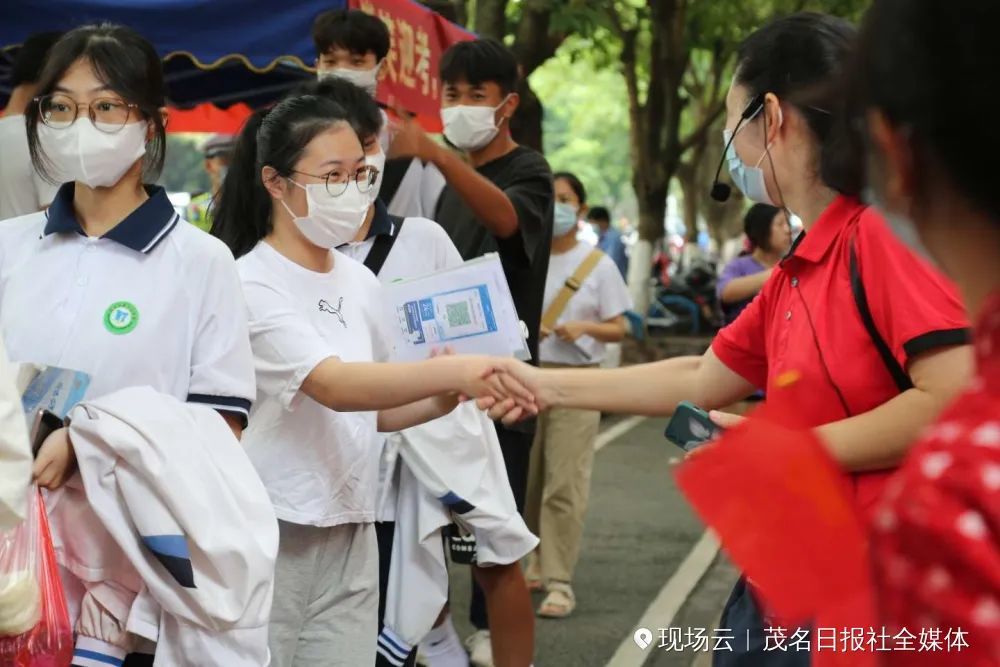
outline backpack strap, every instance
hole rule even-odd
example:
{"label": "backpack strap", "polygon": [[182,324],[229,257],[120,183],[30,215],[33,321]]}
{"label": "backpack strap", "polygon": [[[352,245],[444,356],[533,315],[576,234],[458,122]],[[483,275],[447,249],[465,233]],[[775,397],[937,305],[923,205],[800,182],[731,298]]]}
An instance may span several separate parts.
{"label": "backpack strap", "polygon": [[379,192],[380,198],[388,205],[392,202],[413,160],[414,159],[413,158],[393,158],[386,161],[383,172],[381,176],[382,181]]}
{"label": "backpack strap", "polygon": [[400,216],[388,215],[393,224],[393,230],[391,234],[387,235],[381,234],[376,236],[370,250],[363,263],[368,268],[377,276],[380,272],[400,232],[402,226],[405,220]]}
{"label": "backpack strap", "polygon": [[563,313],[570,300],[597,266],[604,254],[600,249],[595,249],[588,254],[574,272],[572,276],[568,278],[544,313],[541,322],[542,328],[550,330],[554,329],[559,318]]}
{"label": "backpack strap", "polygon": [[856,248],[857,231],[856,226],[850,242],[849,254],[850,258],[850,277],[853,296],[862,321],[868,334],[880,355],[884,364],[901,393],[910,389],[914,386],[910,378],[893,354],[889,346],[881,335],[873,318],[867,299],[861,274]]}

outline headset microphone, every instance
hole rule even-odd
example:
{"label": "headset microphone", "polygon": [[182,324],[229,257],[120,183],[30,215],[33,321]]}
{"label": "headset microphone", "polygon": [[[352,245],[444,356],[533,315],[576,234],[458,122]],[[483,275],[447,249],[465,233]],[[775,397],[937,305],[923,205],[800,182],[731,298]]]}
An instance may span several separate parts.
{"label": "headset microphone", "polygon": [[757,114],[764,103],[764,94],[759,94],[753,98],[744,110],[737,125],[725,146],[715,175],[710,193],[711,198],[716,201],[722,203],[726,202],[731,195],[732,189],[730,185],[720,182],[719,177],[720,177],[722,168],[725,163],[729,149],[735,139],[737,132],[742,124]]}

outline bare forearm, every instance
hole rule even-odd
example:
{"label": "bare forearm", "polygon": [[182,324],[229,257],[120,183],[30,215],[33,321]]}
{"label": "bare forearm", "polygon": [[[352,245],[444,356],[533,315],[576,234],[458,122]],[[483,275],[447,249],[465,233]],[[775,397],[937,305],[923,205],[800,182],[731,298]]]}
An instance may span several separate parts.
{"label": "bare forearm", "polygon": [[450,150],[437,145],[431,152],[430,159],[441,172],[449,185],[454,189],[474,214],[493,235],[499,238],[508,238],[518,230],[518,220],[516,211],[510,200],[503,191],[481,175]]}
{"label": "bare forearm", "polygon": [[762,288],[771,274],[771,271],[764,271],[759,273],[734,279],[728,282],[721,292],[720,297],[724,303],[735,303],[747,300],[755,296]]}
{"label": "bare forearm", "polygon": [[455,405],[446,406],[436,397],[423,399],[409,404],[394,408],[381,410],[378,415],[378,431],[385,433],[390,433],[399,431],[428,422],[448,414]]}
{"label": "bare forearm", "polygon": [[679,357],[657,362],[618,369],[545,370],[543,383],[552,390],[553,405],[641,415],[662,416],[671,414],[680,402],[686,400],[708,409],[725,406],[752,393],[754,387],[727,369],[710,352],[701,357]]}
{"label": "bare forearm", "polygon": [[880,470],[898,466],[923,429],[933,421],[947,402],[919,389],[911,389],[870,411],[850,418],[827,424],[816,429],[830,452],[845,470],[857,472]]}
{"label": "bare forearm", "polygon": [[443,393],[457,389],[454,370],[455,357],[408,363],[348,363],[329,358],[317,366],[302,385],[302,390],[313,399],[331,409],[342,412],[381,410],[401,406]]}
{"label": "bare forearm", "polygon": [[626,332],[624,321],[616,321],[596,322],[587,322],[585,328],[586,334],[601,342],[610,343],[619,342],[624,339]]}

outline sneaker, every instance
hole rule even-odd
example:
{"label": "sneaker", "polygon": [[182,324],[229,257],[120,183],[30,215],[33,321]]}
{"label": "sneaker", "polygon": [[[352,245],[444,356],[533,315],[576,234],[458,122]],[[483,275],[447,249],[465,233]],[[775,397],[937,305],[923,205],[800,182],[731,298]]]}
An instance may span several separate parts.
{"label": "sneaker", "polygon": [[489,630],[478,630],[466,639],[465,644],[467,650],[470,656],[470,662],[473,667],[494,667],[491,643],[491,638]]}

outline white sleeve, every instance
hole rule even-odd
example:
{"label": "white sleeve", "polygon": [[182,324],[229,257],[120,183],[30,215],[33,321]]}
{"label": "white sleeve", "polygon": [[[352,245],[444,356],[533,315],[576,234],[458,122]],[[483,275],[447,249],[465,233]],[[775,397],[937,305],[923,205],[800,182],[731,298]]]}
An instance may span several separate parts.
{"label": "white sleeve", "polygon": [[25,519],[27,508],[28,491],[31,483],[32,461],[26,422],[21,403],[15,384],[14,369],[9,362],[5,348],[0,340],[0,532],[9,530]]}
{"label": "white sleeve", "polygon": [[261,394],[277,397],[286,409],[291,409],[295,404],[302,384],[315,367],[326,359],[335,356],[326,342],[307,318],[290,306],[291,298],[274,287],[259,281],[245,281],[243,285],[250,313],[250,336],[257,386]]}
{"label": "white sleeve", "polygon": [[598,279],[599,317],[603,321],[619,316],[633,307],[632,301],[628,288],[617,267],[609,257],[605,256],[601,260],[596,268],[594,277]]}
{"label": "white sleeve", "polygon": [[435,241],[435,266],[437,270],[441,270],[456,267],[463,264],[463,260],[459,252],[451,239],[441,226],[434,222],[432,227]]}
{"label": "white sleeve", "polygon": [[442,173],[431,163],[427,163],[424,167],[421,182],[421,189],[420,193],[421,203],[421,208],[424,216],[431,219],[435,218],[437,205],[442,192],[446,184],[446,180]]}
{"label": "white sleeve", "polygon": [[206,261],[207,270],[199,287],[202,296],[194,336],[188,401],[209,405],[221,411],[237,413],[246,419],[256,394],[253,363],[248,330],[247,310],[235,262],[227,248],[220,244]]}
{"label": "white sleeve", "polygon": [[384,307],[385,301],[381,284],[374,284],[368,300],[370,307],[369,315],[372,344],[372,354],[375,362],[387,362],[392,360],[393,354],[393,348],[389,333]]}

